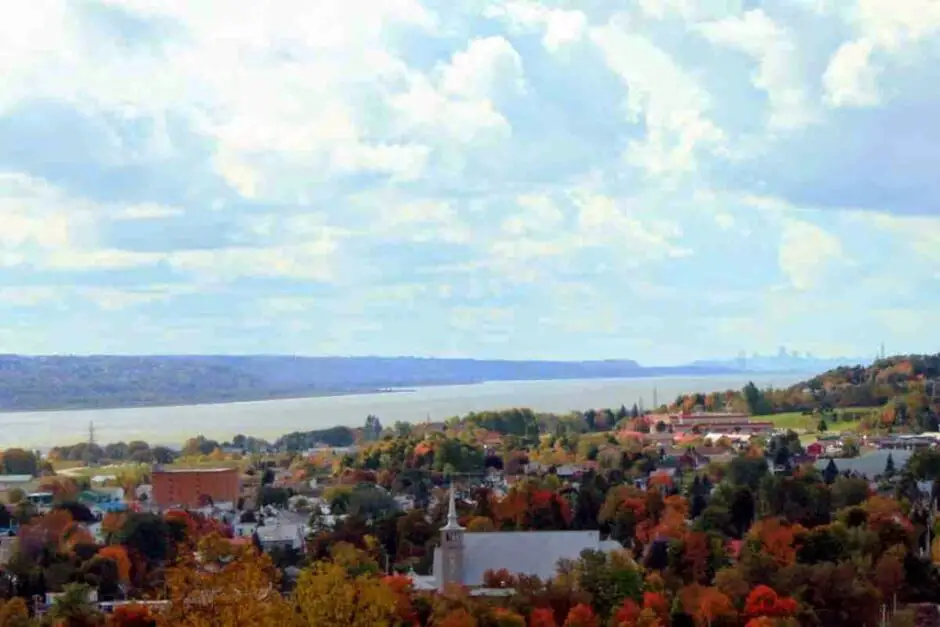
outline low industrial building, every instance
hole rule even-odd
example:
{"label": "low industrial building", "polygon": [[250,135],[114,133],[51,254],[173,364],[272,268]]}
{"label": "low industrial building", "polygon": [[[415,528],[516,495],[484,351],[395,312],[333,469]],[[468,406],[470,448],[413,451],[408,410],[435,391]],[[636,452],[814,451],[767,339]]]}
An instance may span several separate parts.
{"label": "low industrial building", "polygon": [[218,506],[237,504],[241,489],[241,477],[238,468],[175,468],[169,469],[157,467],[152,470],[152,501],[158,508],[165,509],[177,507],[186,508],[196,508],[211,504]]}

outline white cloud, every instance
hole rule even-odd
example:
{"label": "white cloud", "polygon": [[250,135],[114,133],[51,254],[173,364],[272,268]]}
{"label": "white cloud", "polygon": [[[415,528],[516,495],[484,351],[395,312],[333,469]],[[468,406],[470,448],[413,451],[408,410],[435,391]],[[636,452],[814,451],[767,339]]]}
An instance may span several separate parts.
{"label": "white cloud", "polygon": [[525,87],[521,57],[507,40],[500,36],[475,39],[469,43],[467,49],[456,53],[448,64],[441,67],[441,89],[446,93],[473,100],[491,99],[500,93],[523,92]]}
{"label": "white cloud", "polygon": [[782,230],[778,257],[780,269],[788,278],[792,287],[798,290],[808,290],[818,286],[825,279],[828,265],[843,256],[843,248],[839,239],[818,226],[809,222],[792,218],[787,218],[782,221]]}
{"label": "white cloud", "polygon": [[630,32],[625,18],[615,18],[605,26],[591,30],[591,39],[601,50],[610,69],[621,77],[628,91],[626,107],[630,121],[645,123],[646,130],[644,139],[631,141],[626,152],[627,161],[655,175],[689,172],[696,170],[698,153],[706,151],[717,154],[724,153],[725,134],[708,116],[711,100],[707,92],[665,52],[643,36]]}
{"label": "white cloud", "polygon": [[[848,13],[849,20],[854,24],[857,34],[855,38],[844,43],[831,58],[823,78],[827,103],[834,107],[871,107],[880,103],[878,80],[884,68],[892,63],[893,57],[934,36],[940,31],[940,4],[934,0],[858,0]],[[876,64],[873,57],[881,57],[881,64]]]}
{"label": "white cloud", "polygon": [[770,101],[769,125],[773,129],[801,128],[815,118],[800,72],[800,51],[791,33],[775,22],[762,9],[754,9],[739,15],[700,24],[696,27],[711,42],[741,51],[757,60],[758,68],[752,79],[755,86],[767,93]]}
{"label": "white cloud", "polygon": [[581,41],[587,28],[587,19],[583,11],[551,8],[538,2],[527,0],[502,0],[486,7],[483,14],[488,17],[505,20],[513,31],[518,32],[543,31],[542,44],[548,51],[557,52],[567,45]]}
{"label": "white cloud", "polygon": [[691,251],[678,245],[675,240],[682,236],[681,228],[674,222],[666,220],[642,220],[636,216],[627,203],[618,201],[613,198],[600,194],[588,192],[575,194],[574,203],[579,211],[578,217],[579,235],[586,245],[613,244],[629,248],[631,262],[646,259],[654,260],[687,256]]}
{"label": "white cloud", "polygon": [[510,212],[502,222],[501,230],[507,235],[522,236],[527,234],[550,233],[558,233],[562,226],[564,214],[552,198],[544,194],[527,194],[516,198],[517,211]]}
{"label": "white cloud", "polygon": [[844,43],[832,57],[822,77],[827,105],[834,107],[867,107],[877,105],[880,99],[877,83],[879,69],[872,65],[871,57],[873,50],[873,44],[867,40],[857,40]]}

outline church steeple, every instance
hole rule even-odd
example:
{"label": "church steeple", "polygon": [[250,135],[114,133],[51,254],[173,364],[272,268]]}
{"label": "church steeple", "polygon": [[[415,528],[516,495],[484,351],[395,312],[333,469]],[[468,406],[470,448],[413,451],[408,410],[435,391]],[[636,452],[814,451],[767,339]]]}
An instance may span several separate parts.
{"label": "church steeple", "polygon": [[462,530],[463,528],[459,525],[455,499],[455,492],[452,484],[449,491],[449,503],[447,519],[447,522],[443,530]]}
{"label": "church steeple", "polygon": [[463,540],[464,530],[459,524],[456,506],[455,491],[452,483],[450,488],[448,512],[446,525],[441,530],[441,545],[439,549],[441,553],[441,562],[435,561],[435,568],[440,568],[436,573],[439,589],[443,590],[448,584],[463,584]]}

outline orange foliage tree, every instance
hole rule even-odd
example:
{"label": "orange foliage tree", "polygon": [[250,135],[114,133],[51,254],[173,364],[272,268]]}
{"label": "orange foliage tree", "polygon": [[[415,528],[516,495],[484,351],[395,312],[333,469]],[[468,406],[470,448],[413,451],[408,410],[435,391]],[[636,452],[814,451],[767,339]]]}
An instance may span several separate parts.
{"label": "orange foliage tree", "polygon": [[711,627],[717,620],[736,616],[736,611],[730,599],[724,594],[715,588],[694,584],[683,588],[679,592],[679,598],[684,611],[693,617],[697,626],[702,627]]}
{"label": "orange foliage tree", "polygon": [[436,627],[477,627],[478,622],[465,608],[456,608],[447,613],[441,620],[434,623]]}
{"label": "orange foliage tree", "polygon": [[491,617],[494,627],[525,627],[525,619],[518,613],[506,608],[496,608],[491,612]]}
{"label": "orange foliage tree", "polygon": [[589,605],[585,604],[578,604],[571,608],[562,627],[598,627],[599,623],[598,619]]}
{"label": "orange foliage tree", "polygon": [[759,545],[759,549],[772,557],[779,566],[788,566],[795,563],[801,537],[806,530],[798,524],[790,524],[777,518],[767,518],[757,522],[749,531],[748,538]]}
{"label": "orange foliage tree", "polygon": [[118,545],[112,545],[101,548],[97,554],[100,558],[112,560],[117,567],[119,576],[122,582],[126,582],[130,580],[132,564],[125,547]]}

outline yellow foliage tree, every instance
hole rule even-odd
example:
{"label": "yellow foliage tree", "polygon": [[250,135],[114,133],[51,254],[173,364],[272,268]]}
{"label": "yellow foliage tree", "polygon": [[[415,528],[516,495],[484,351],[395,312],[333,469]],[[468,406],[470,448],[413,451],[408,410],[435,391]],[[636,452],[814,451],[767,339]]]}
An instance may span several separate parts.
{"label": "yellow foliage tree", "polygon": [[312,569],[301,574],[292,597],[296,612],[295,627],[311,625],[334,625],[346,627],[390,627],[397,618],[398,599],[395,592],[375,577],[368,575],[351,576],[344,566],[335,563],[319,562]]}
{"label": "yellow foliage tree", "polygon": [[29,611],[25,601],[21,597],[16,597],[4,602],[0,600],[0,626],[7,627],[27,627],[30,623]]}
{"label": "yellow foliage tree", "polygon": [[291,624],[290,607],[277,590],[278,573],[267,556],[259,553],[251,546],[229,546],[227,550],[222,549],[224,540],[210,536],[200,548],[199,559],[191,556],[167,572],[167,583],[169,608],[158,616],[157,625],[162,627],[233,627],[244,625],[263,627],[280,627]]}

